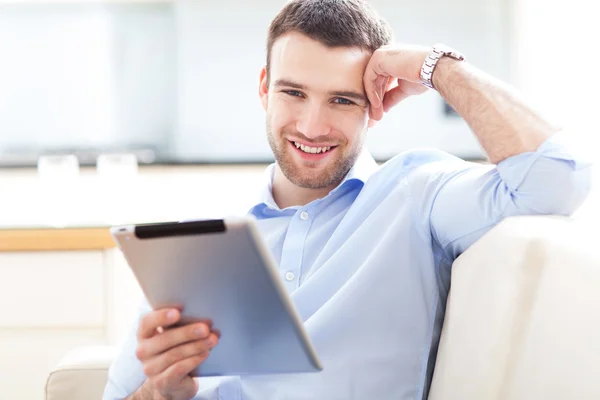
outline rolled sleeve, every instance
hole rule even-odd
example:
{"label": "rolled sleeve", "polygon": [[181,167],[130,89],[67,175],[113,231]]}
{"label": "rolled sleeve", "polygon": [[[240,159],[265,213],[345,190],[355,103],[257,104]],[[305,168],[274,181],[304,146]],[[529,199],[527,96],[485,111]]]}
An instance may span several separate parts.
{"label": "rolled sleeve", "polygon": [[417,187],[422,197],[420,209],[428,223],[432,236],[444,250],[449,258],[454,259],[505,217],[520,215],[572,215],[585,200],[591,189],[590,163],[579,158],[569,151],[560,133],[548,139],[534,152],[526,152],[508,158],[496,165],[483,165],[465,162],[454,157],[447,157],[417,169],[413,180],[420,183]]}
{"label": "rolled sleeve", "polygon": [[508,158],[499,163],[497,168],[502,179],[511,195],[512,200],[511,205],[506,211],[506,216],[526,213],[531,214],[540,214],[571,215],[579,208],[591,191],[591,162],[577,158],[569,151],[565,141],[564,134],[559,133],[546,140],[535,152],[523,153]]}

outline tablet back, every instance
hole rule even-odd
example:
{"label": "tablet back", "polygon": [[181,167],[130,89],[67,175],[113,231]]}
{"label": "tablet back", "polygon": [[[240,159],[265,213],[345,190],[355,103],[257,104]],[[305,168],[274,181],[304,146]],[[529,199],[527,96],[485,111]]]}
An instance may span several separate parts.
{"label": "tablet back", "polygon": [[322,368],[298,315],[278,276],[275,264],[260,236],[253,220],[249,218],[154,224],[111,228],[112,234],[121,249],[151,306],[155,309],[177,306],[183,306],[182,316],[185,322],[209,318],[221,333],[219,343],[211,352],[210,356],[192,375],[201,376],[314,372]]}

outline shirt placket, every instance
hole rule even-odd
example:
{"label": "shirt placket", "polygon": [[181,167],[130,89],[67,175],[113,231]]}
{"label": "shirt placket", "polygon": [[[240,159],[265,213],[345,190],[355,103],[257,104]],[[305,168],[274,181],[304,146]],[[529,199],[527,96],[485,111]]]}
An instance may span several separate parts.
{"label": "shirt placket", "polygon": [[285,286],[290,294],[299,287],[302,270],[302,263],[304,255],[305,246],[312,222],[314,212],[309,209],[301,208],[297,210],[290,223],[283,246],[280,267],[280,274],[283,280]]}

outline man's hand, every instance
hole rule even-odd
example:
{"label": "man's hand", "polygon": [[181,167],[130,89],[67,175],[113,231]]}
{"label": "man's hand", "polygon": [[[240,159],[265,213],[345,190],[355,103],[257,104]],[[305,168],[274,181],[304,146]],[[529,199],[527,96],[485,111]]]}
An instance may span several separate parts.
{"label": "man's hand", "polygon": [[182,316],[177,309],[161,309],[147,314],[141,319],[137,333],[138,344],[136,352],[136,356],[142,363],[147,380],[143,386],[143,393],[151,392],[151,399],[182,400],[188,400],[195,396],[198,389],[197,382],[189,374],[209,357],[209,351],[218,343],[218,332],[211,332],[211,324],[202,322],[165,329],[177,323]]}
{"label": "man's hand", "polygon": [[[439,94],[466,122],[474,133],[493,164],[497,164],[508,157],[526,152],[533,152],[547,139],[561,129],[543,117],[521,98],[520,94],[511,86],[487,74],[464,61],[457,61],[443,56],[438,62],[432,78],[434,84]],[[382,119],[384,113],[409,96],[423,93],[428,89],[420,82],[420,70],[431,48],[405,45],[382,46],[372,54],[363,78],[365,90],[370,102],[369,119],[377,121]]]}
{"label": "man's hand", "polygon": [[420,73],[421,67],[431,49],[424,47],[401,45],[391,45],[382,47],[373,53],[367,67],[363,78],[365,90],[370,102],[370,118],[377,121],[382,119],[384,113],[409,96],[424,93],[428,88],[421,84]]}

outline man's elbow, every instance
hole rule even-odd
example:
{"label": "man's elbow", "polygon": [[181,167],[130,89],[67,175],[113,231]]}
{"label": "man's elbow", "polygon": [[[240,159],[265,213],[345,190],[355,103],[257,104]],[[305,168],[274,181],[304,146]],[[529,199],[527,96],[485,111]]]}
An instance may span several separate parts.
{"label": "man's elbow", "polygon": [[[565,162],[560,169],[552,169],[552,175],[549,180],[544,179],[546,186],[545,190],[536,191],[532,198],[533,202],[528,207],[537,214],[543,214],[569,216],[573,215],[587,199],[592,189],[592,168],[589,166],[582,168],[576,168]],[[541,182],[535,182],[534,185],[538,186]]]}
{"label": "man's elbow", "polygon": [[559,200],[556,205],[556,211],[555,213],[559,215],[570,216],[578,210],[588,197],[592,188],[592,171],[591,167],[573,170],[564,179],[564,189],[559,195]]}

